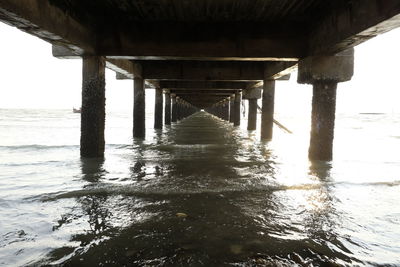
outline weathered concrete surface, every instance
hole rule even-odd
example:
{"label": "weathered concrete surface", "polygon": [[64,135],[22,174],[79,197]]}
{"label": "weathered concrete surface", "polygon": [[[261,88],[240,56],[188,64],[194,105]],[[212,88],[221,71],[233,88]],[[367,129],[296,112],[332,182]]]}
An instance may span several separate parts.
{"label": "weathered concrete surface", "polygon": [[105,62],[103,57],[89,56],[83,58],[82,85],[82,95],[81,118],[81,128],[80,153],[82,157],[102,157],[104,154],[105,138],[104,140],[105,118]]}
{"label": "weathered concrete surface", "polygon": [[312,124],[310,140],[309,157],[312,160],[332,160],[332,154],[334,134],[335,116],[337,83],[330,81],[319,81],[314,83],[313,89],[312,110]]}
{"label": "weathered concrete surface", "polygon": [[248,123],[247,130],[256,130],[257,120],[257,99],[248,99],[249,106],[248,113]]}
{"label": "weathered concrete surface", "polygon": [[353,75],[354,63],[354,48],[332,56],[316,56],[307,58],[299,62],[298,83],[312,83],[313,85],[312,119],[309,154],[309,158],[315,160],[332,160],[332,151],[334,132],[336,97],[336,91],[337,83],[350,80]]}
{"label": "weathered concrete surface", "polygon": [[223,103],[223,118],[225,121],[229,121],[229,101],[225,100]]}
{"label": "weathered concrete surface", "polygon": [[233,96],[231,96],[229,102],[230,106],[229,110],[230,108],[230,113],[229,122],[232,123],[234,122],[234,101],[235,97]]}
{"label": "weathered concrete surface", "polygon": [[315,56],[306,58],[299,61],[298,66],[298,83],[307,83],[312,84],[317,81],[328,81],[343,82],[348,81],[352,78],[354,70],[354,49],[349,49],[338,54],[331,56]]}
{"label": "weathered concrete surface", "polygon": [[264,80],[262,100],[262,105],[261,128],[261,139],[264,140],[271,140],[273,136],[273,123],[274,107],[275,85],[275,81],[273,80]]}
{"label": "weathered concrete surface", "polygon": [[219,89],[213,90],[210,89],[206,90],[191,90],[177,89],[179,90],[173,89],[168,90],[172,93],[176,94],[178,96],[183,96],[187,95],[194,96],[200,96],[198,97],[205,96],[225,96],[227,97],[235,93],[236,90],[217,90]]}
{"label": "weathered concrete surface", "polygon": [[133,120],[134,118],[133,125],[133,136],[136,138],[144,138],[145,136],[145,91],[144,80],[141,78],[135,78],[134,81],[134,99]]}
{"label": "weathered concrete surface", "polygon": [[245,99],[260,99],[262,94],[261,88],[253,88],[251,89],[244,90],[242,91],[243,93],[242,98]]}
{"label": "weathered concrete surface", "polygon": [[237,92],[235,93],[234,108],[234,126],[240,126],[240,118],[241,114],[240,113],[242,97],[241,92]]}
{"label": "weathered concrete surface", "polygon": [[400,1],[396,0],[353,0],[333,8],[333,9],[324,16],[319,23],[315,23],[310,32],[310,41],[309,39],[310,48],[307,54],[312,55],[319,54],[324,55],[337,53],[353,47],[380,34],[384,33],[400,26]]}
{"label": "weathered concrete surface", "polygon": [[244,82],[214,81],[192,81],[178,80],[173,81],[160,81],[159,86],[162,88],[178,90],[180,89],[189,90],[199,90],[197,89],[206,90],[232,90],[245,89],[255,83]]}
{"label": "weathered concrete surface", "polygon": [[165,119],[165,125],[171,125],[171,96],[169,92],[167,92],[163,95],[165,95],[165,109],[164,113]]}
{"label": "weathered concrete surface", "polygon": [[158,88],[156,89],[155,90],[155,109],[154,114],[155,118],[154,119],[154,128],[157,129],[162,129],[163,123],[163,96],[162,89]]}
{"label": "weathered concrete surface", "polygon": [[62,10],[51,5],[49,1],[37,0],[0,0],[0,20],[21,30],[31,34],[51,43],[62,45],[80,54],[86,54],[84,53],[94,54],[94,46],[96,38],[94,31],[63,12]]}
{"label": "weathered concrete surface", "polygon": [[177,101],[176,96],[175,94],[171,94],[172,104],[172,111],[171,122],[173,122],[173,123],[177,122]]}
{"label": "weathered concrete surface", "polygon": [[225,61],[151,61],[141,61],[140,63],[143,69],[143,74],[147,79],[164,80],[178,80],[229,81],[252,81],[263,80],[265,64],[264,62],[247,62],[235,61],[233,62]]}

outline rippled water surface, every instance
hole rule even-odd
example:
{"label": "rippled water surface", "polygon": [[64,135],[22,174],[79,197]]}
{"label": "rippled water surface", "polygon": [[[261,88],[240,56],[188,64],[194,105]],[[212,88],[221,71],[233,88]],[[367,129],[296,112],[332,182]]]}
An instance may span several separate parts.
{"label": "rippled water surface", "polygon": [[335,159],[331,162],[308,162],[307,157],[309,119],[282,118],[294,132],[292,136],[276,129],[274,140],[268,143],[260,142],[257,132],[246,132],[245,127],[236,128],[204,112],[198,113],[170,127],[158,132],[151,129],[152,119],[148,118],[147,138],[143,141],[131,140],[130,113],[108,114],[106,137],[107,141],[105,159],[79,159],[79,116],[68,111],[24,110],[0,110],[0,265],[10,266],[59,264],[69,266],[209,266],[354,266],[400,266],[400,129],[400,116],[395,114],[338,116],[335,144]]}

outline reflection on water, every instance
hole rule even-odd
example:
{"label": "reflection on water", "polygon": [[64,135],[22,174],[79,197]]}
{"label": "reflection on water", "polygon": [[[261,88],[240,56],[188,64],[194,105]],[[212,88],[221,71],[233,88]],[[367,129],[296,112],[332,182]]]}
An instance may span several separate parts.
{"label": "reflection on water", "polygon": [[[397,202],[399,183],[394,179],[391,186],[337,182],[336,174],[345,171],[335,169],[334,163],[314,161],[306,164],[288,160],[286,155],[280,154],[274,144],[259,142],[257,135],[236,128],[202,111],[181,122],[156,133],[143,141],[134,140],[130,145],[108,145],[105,159],[74,159],[74,154],[66,154],[68,164],[54,168],[68,174],[64,175],[54,173],[52,182],[36,181],[50,189],[26,195],[24,202],[30,202],[25,212],[18,204],[19,213],[26,212],[26,217],[37,217],[29,209],[38,210],[46,216],[39,219],[48,223],[32,229],[25,223],[14,224],[12,220],[7,223],[23,230],[2,235],[3,263],[19,265],[28,264],[40,265],[59,264],[70,266],[291,266],[323,266],[400,264],[400,247],[399,210]],[[21,261],[14,261],[10,243],[19,243]],[[286,142],[279,148],[292,157],[298,152]],[[29,237],[41,245],[35,250],[30,249]],[[389,207],[376,211],[377,206]]]}

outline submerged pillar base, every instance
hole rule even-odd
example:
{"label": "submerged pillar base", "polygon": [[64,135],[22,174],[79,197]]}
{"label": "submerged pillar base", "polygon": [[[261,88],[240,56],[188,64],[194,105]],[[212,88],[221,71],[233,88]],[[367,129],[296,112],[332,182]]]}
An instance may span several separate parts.
{"label": "submerged pillar base", "polygon": [[257,120],[257,99],[248,99],[249,105],[248,121],[248,125],[247,130],[256,130]]}
{"label": "submerged pillar base", "polygon": [[80,150],[81,157],[103,157],[104,153],[105,139],[104,140],[105,118],[105,61],[103,57],[95,56],[85,56],[83,59],[82,95],[81,118],[81,127]]}
{"label": "submerged pillar base", "polygon": [[312,126],[310,138],[309,159],[314,160],[324,160],[328,161],[332,159],[332,155],[334,134],[335,117],[336,99],[337,83],[333,82],[316,82],[313,86],[312,113]]}
{"label": "submerged pillar base", "polygon": [[263,89],[262,100],[262,104],[261,127],[261,139],[264,140],[271,140],[273,136],[273,125],[274,105],[275,85],[275,81],[273,80],[264,80]]}
{"label": "submerged pillar base", "polygon": [[234,109],[234,126],[240,126],[240,120],[241,98],[241,94],[242,93],[238,92],[236,94],[235,92]]}
{"label": "submerged pillar base", "polygon": [[309,159],[314,160],[323,160],[327,161],[332,160],[332,156],[334,133],[336,98],[337,83],[350,80],[353,74],[354,64],[354,49],[349,49],[338,54],[329,56],[323,55],[310,57],[300,60],[298,66],[298,83],[304,83],[313,84],[312,117],[312,121],[309,152]]}
{"label": "submerged pillar base", "polygon": [[133,136],[136,138],[145,138],[145,90],[144,79],[140,78],[134,78],[134,103],[133,116],[134,120],[133,125]]}
{"label": "submerged pillar base", "polygon": [[177,114],[178,116],[177,107],[177,101],[176,96],[175,94],[171,94],[172,104],[172,111],[171,122],[175,123],[176,121],[177,123]]}
{"label": "submerged pillar base", "polygon": [[164,117],[165,123],[165,125],[171,125],[171,96],[169,92],[168,92],[166,93],[165,94],[165,109],[164,113],[165,119]]}
{"label": "submerged pillar base", "polygon": [[155,106],[154,117],[155,115],[154,122],[154,128],[157,129],[162,129],[163,123],[163,96],[162,91],[160,88],[156,88],[155,97]]}

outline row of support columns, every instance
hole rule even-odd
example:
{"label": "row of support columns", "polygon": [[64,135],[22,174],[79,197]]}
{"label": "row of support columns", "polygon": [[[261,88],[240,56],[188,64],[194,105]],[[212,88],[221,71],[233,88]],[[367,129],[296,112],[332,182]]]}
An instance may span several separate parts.
{"label": "row of support columns", "polygon": [[[350,80],[353,74],[354,56],[354,50],[348,50],[334,56],[317,56],[300,60],[299,65],[298,83],[313,84],[312,113],[312,125],[310,137],[309,158],[315,160],[331,160],[334,134],[336,95],[337,83]],[[81,157],[100,157],[104,156],[105,100],[105,58],[98,56],[83,56],[83,66],[81,120]],[[261,139],[270,140],[273,134],[273,123],[275,84],[274,80],[264,79],[262,98]],[[134,77],[133,137],[139,138],[145,138],[145,86],[144,79],[140,77]],[[173,94],[166,92],[165,97],[164,123],[168,125],[184,118],[199,110]],[[231,122],[236,126],[240,126],[240,107],[242,99],[241,91],[237,91],[234,96],[207,109],[207,111],[227,121]],[[163,94],[162,89],[156,89],[155,98],[155,113],[154,128],[161,129],[163,125]],[[257,123],[257,98],[249,97],[249,111],[248,130],[255,130]]]}
{"label": "row of support columns", "polygon": [[[98,56],[83,56],[82,77],[82,94],[81,117],[81,126],[80,153],[82,157],[103,157],[105,144],[104,132],[105,128],[105,58]],[[133,122],[133,136],[136,138],[145,138],[145,83],[143,78],[139,77],[134,77]],[[200,110],[173,94],[165,92],[165,107],[164,111],[165,115],[164,125],[171,125],[171,122],[176,122],[185,118]],[[162,89],[157,88],[155,92],[154,129],[162,129],[163,125],[163,94]]]}
{"label": "row of support columns", "polygon": [[235,95],[228,98],[210,107],[205,109],[205,111],[218,117],[229,122],[234,124],[234,126],[240,126],[240,107],[242,99],[242,95],[240,91],[239,91],[235,93]]}

